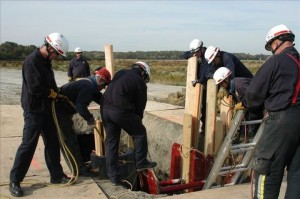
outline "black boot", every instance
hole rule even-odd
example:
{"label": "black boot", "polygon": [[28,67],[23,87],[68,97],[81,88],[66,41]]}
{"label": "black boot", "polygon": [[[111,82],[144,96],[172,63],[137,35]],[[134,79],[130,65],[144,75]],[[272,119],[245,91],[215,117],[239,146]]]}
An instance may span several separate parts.
{"label": "black boot", "polygon": [[70,179],[74,180],[73,179],[64,174],[63,174],[62,178],[58,179],[54,179],[52,178],[50,179],[50,183],[55,184],[66,184],[72,180]]}
{"label": "black boot", "polygon": [[22,188],[20,187],[20,183],[15,182],[11,182],[9,185],[9,189],[12,196],[17,197],[22,197],[24,194]]}
{"label": "black boot", "polygon": [[90,171],[90,169],[86,166],[84,165],[80,167],[79,170],[79,176],[90,177],[96,177],[98,174],[95,172]]}

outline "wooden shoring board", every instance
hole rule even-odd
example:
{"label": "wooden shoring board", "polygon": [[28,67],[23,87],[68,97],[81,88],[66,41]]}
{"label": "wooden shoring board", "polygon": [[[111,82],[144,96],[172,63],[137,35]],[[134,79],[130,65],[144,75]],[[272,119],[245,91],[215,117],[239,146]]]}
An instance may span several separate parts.
{"label": "wooden shoring board", "polygon": [[228,96],[224,96],[222,100],[221,99],[220,110],[220,118],[223,123],[225,124],[227,129],[228,127],[229,129],[233,114],[233,108],[232,110],[233,104],[233,100],[231,95]]}
{"label": "wooden shoring board", "polygon": [[192,115],[193,117],[192,134],[193,134],[192,141],[192,145],[194,148],[198,148],[199,138],[199,137],[200,119],[202,115],[201,114],[202,103],[203,95],[203,85],[198,83],[197,83],[195,87],[194,102],[194,107]]}
{"label": "wooden shoring board", "polygon": [[182,159],[182,176],[188,183],[190,176],[190,148],[198,148],[199,126],[201,110],[201,102],[202,98],[203,86],[198,84],[193,88],[192,81],[196,80],[197,76],[197,70],[198,62],[197,57],[191,57],[188,61],[187,73],[186,84],[186,90],[185,109],[183,125],[183,136]]}
{"label": "wooden shoring board", "polygon": [[192,145],[192,141],[191,137],[192,133],[192,120],[193,116],[191,114],[185,113],[184,112],[183,123],[183,143],[181,157],[182,155],[182,178],[186,181],[184,182],[189,182],[190,178],[190,146]]}
{"label": "wooden shoring board", "polygon": [[109,44],[108,44],[104,46],[105,58],[105,65],[106,69],[110,72],[112,77],[113,77],[115,71],[114,66],[113,51],[113,46]]}
{"label": "wooden shoring board", "polygon": [[95,129],[94,131],[95,147],[96,155],[99,156],[103,156],[105,155],[104,150],[104,131],[102,121],[98,120],[96,120],[96,127],[98,130]]}
{"label": "wooden shoring board", "polygon": [[214,145],[214,141],[216,125],[216,116],[217,108],[216,104],[217,98],[217,87],[213,79],[209,79],[207,82],[207,97],[206,104],[207,102],[206,109],[206,119],[205,136],[204,151],[205,155],[212,155],[213,157],[215,148]]}

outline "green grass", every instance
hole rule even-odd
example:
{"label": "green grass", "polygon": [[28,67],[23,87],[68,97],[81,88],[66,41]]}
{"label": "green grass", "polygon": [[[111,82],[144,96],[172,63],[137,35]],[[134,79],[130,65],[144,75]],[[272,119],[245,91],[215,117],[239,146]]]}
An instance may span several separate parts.
{"label": "green grass", "polygon": [[[146,62],[150,65],[151,71],[151,78],[150,83],[156,83],[172,85],[178,85],[183,86],[186,84],[187,60],[147,60]],[[256,72],[265,61],[247,60],[242,61],[251,72],[255,74]],[[123,60],[119,59],[114,61],[115,71],[126,68],[130,68],[131,64],[139,60],[127,60],[129,59]],[[14,68],[21,69],[23,61],[1,61],[1,67],[10,68]],[[70,61],[56,61],[52,61],[54,70],[67,71],[68,66]],[[99,66],[105,66],[105,61],[103,60],[99,61],[95,60],[91,60],[89,63],[92,71]]]}

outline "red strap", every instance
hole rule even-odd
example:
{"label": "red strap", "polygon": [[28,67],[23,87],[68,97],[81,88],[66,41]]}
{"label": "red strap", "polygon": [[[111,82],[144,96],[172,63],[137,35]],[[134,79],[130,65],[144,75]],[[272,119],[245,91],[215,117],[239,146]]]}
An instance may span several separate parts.
{"label": "red strap", "polygon": [[292,104],[296,104],[296,102],[300,88],[300,60],[299,62],[296,58],[289,54],[286,54],[295,61],[298,66],[298,75],[297,84],[293,94],[292,100]]}

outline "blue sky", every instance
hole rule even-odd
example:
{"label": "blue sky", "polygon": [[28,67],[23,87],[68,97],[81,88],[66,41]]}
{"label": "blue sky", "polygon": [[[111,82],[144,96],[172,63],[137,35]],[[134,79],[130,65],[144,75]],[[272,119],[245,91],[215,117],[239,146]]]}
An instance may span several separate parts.
{"label": "blue sky", "polygon": [[296,47],[299,51],[300,23],[300,1],[223,1],[115,1],[60,1],[56,0],[50,1],[1,1],[1,42],[10,41],[24,45],[38,45],[42,44],[44,36],[53,32],[59,32],[65,35],[70,44],[70,52],[78,46],[87,51],[104,51],[104,44],[112,44],[115,52],[137,51],[188,50],[190,41],[197,38],[203,41],[206,47],[211,45],[216,46],[225,51],[234,53],[239,52],[254,54],[269,54],[264,48],[266,34],[274,25],[285,24],[296,34]]}

